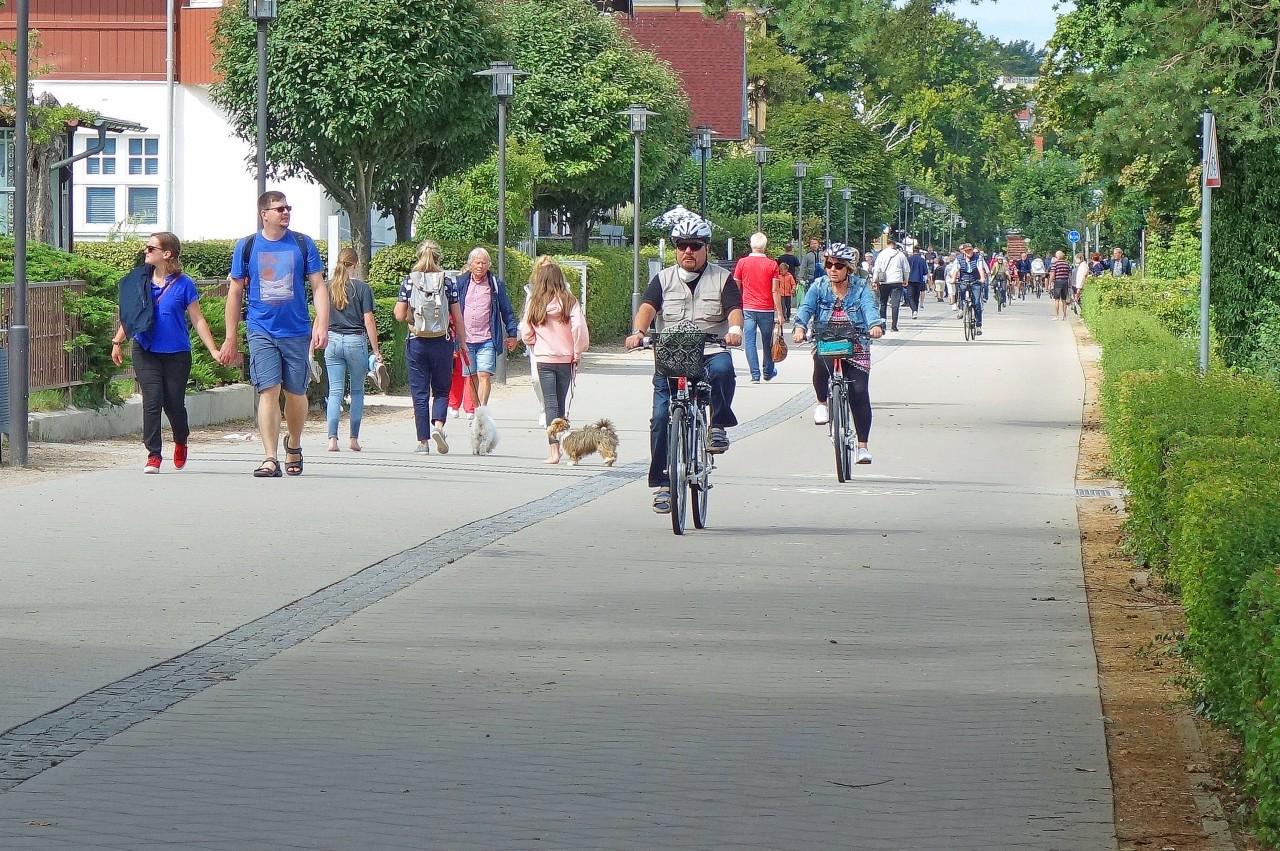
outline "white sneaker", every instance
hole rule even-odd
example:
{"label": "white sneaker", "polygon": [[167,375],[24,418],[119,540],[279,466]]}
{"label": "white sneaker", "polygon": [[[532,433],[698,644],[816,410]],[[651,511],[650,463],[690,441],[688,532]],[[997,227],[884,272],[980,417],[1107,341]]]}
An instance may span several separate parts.
{"label": "white sneaker", "polygon": [[545,411],[539,415],[539,419],[538,424],[540,428],[546,428],[548,424],[547,423]]}
{"label": "white sneaker", "polygon": [[855,464],[872,464],[872,456],[868,449],[859,446],[855,451]]}
{"label": "white sneaker", "polygon": [[950,304],[950,309],[954,312],[958,310],[958,308],[956,304]]}
{"label": "white sneaker", "polygon": [[818,425],[829,424],[829,412],[826,405],[820,403],[815,406],[813,414],[814,423]]}
{"label": "white sneaker", "polygon": [[454,418],[458,417],[461,412],[461,408],[452,408],[451,406],[448,410],[450,416]]}
{"label": "white sneaker", "polygon": [[431,437],[435,444],[438,454],[447,454],[449,450],[446,438],[442,429],[438,426],[433,426],[431,433]]}

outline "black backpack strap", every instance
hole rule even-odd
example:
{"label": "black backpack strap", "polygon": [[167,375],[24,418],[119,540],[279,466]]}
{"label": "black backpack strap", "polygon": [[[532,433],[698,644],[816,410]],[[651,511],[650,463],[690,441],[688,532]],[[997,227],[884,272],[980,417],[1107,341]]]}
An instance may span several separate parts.
{"label": "black backpack strap", "polygon": [[249,279],[249,264],[253,245],[256,238],[256,232],[245,238],[241,252],[241,260],[245,278]]}

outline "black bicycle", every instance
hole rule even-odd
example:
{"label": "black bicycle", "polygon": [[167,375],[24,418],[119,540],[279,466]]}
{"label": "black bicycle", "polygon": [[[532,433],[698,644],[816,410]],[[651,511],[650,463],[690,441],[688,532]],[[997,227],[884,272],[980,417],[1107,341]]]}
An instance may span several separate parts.
{"label": "black bicycle", "polygon": [[959,302],[960,315],[965,341],[973,341],[976,337],[976,315],[974,305],[972,301],[973,295],[968,285],[961,283],[958,287],[957,297]]}
{"label": "black bicycle", "polygon": [[1008,305],[1007,285],[1004,279],[997,277],[994,281],[992,287],[997,304],[998,312],[1002,312],[1003,308]]}
{"label": "black bicycle", "polygon": [[683,535],[690,502],[695,529],[703,529],[706,525],[714,457],[710,450],[710,385],[706,377],[704,346],[709,343],[725,343],[722,337],[705,333],[692,323],[681,322],[661,331],[653,341],[656,371],[668,380],[671,388],[669,410],[667,465],[672,500],[670,515],[674,534]]}
{"label": "black bicycle", "polygon": [[828,425],[835,455],[837,482],[844,483],[851,479],[856,439],[852,422],[848,383],[844,373],[845,363],[857,351],[869,351],[870,337],[866,330],[847,322],[831,322],[815,334],[815,350],[827,366],[829,373],[828,398]]}

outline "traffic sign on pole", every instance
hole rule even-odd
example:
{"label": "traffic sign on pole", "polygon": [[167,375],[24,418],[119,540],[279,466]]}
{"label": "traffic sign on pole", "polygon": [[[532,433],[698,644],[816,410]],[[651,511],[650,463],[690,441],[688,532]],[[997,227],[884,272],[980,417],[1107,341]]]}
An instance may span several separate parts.
{"label": "traffic sign on pole", "polygon": [[1075,230],[1072,230],[1067,233],[1067,237],[1068,241],[1074,245],[1079,242],[1081,237],[1079,232]]}
{"label": "traffic sign on pole", "polygon": [[1221,170],[1216,137],[1216,120],[1212,113],[1207,113],[1207,128],[1203,142],[1204,152],[1204,185],[1208,188],[1221,188]]}

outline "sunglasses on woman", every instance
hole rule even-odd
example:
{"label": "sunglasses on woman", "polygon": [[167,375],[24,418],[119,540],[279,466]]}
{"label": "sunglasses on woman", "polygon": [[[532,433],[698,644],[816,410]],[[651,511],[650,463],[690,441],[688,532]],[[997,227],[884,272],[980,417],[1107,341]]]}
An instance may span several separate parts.
{"label": "sunglasses on woman", "polygon": [[824,261],[824,267],[829,270],[846,270],[849,266],[845,263],[840,261]]}

